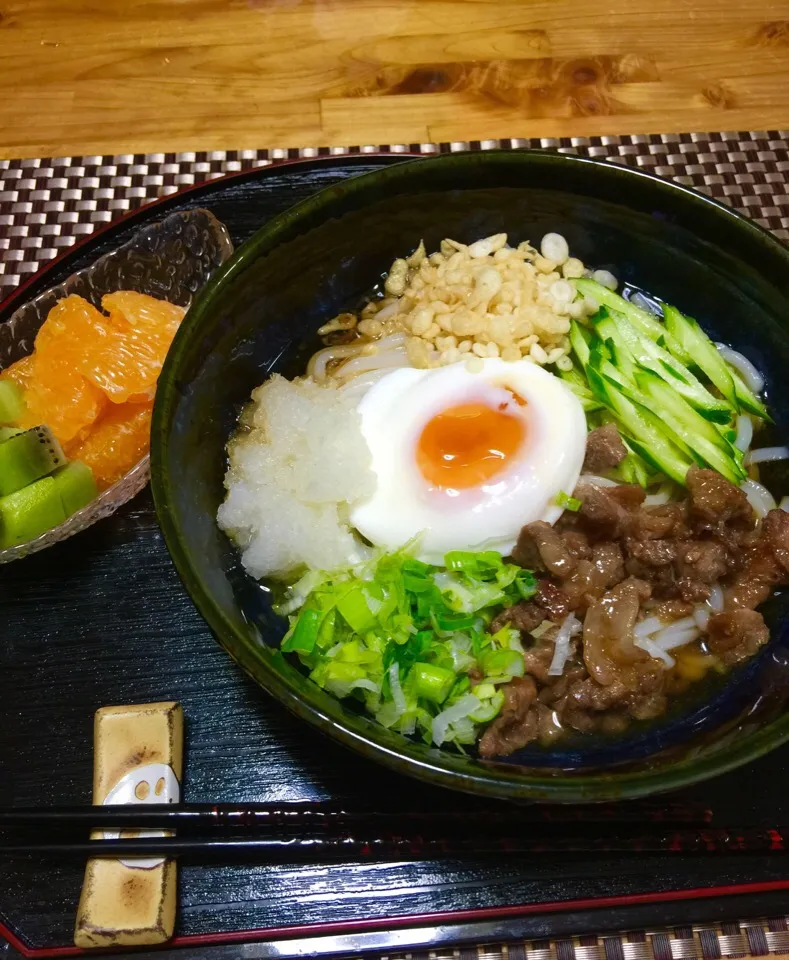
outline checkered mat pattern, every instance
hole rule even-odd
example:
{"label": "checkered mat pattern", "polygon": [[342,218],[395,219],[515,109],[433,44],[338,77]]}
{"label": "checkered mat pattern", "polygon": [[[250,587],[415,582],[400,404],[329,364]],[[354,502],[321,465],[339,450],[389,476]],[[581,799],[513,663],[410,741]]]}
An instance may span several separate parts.
{"label": "checkered mat pattern", "polygon": [[745,212],[783,239],[789,241],[789,131],[774,131],[579,138],[458,142],[445,144],[371,145],[351,148],[221,151],[193,153],[70,157],[0,161],[0,299],[61,251],[114,218],[149,201],[191,185],[250,168],[266,166],[287,159],[383,151],[430,154],[474,149],[525,148],[553,150],[604,159],[651,172],[697,189]]}
{"label": "checkered mat pattern", "polygon": [[729,960],[735,958],[768,956],[785,960],[789,957],[789,927],[786,918],[761,921],[738,922],[656,931],[645,931],[603,936],[590,936],[551,940],[511,942],[506,944],[482,945],[426,951],[396,952],[380,955],[374,960]]}
{"label": "checkered mat pattern", "polygon": [[[434,144],[371,145],[348,148],[223,151],[196,153],[66,157],[0,161],[0,299],[61,251],[123,213],[177,190],[225,175],[286,160],[379,151],[430,154],[478,149],[526,148],[552,150],[612,161],[675,180],[740,209],[784,240],[789,241],[789,131],[771,131],[583,138],[481,141]],[[377,960],[726,960],[742,957],[771,956],[789,960],[789,917],[757,921],[735,921],[714,925],[551,940],[527,941],[378,955]]]}

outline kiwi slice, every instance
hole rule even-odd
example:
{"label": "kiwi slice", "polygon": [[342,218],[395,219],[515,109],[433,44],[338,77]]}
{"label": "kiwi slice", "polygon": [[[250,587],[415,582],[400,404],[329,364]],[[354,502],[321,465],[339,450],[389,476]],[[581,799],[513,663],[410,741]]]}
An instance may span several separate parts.
{"label": "kiwi slice", "polygon": [[0,443],[14,436],[21,434],[24,431],[20,428],[11,426],[0,426]]}
{"label": "kiwi slice", "polygon": [[0,496],[11,494],[48,475],[67,462],[59,443],[47,426],[40,426],[15,435],[0,444]]}
{"label": "kiwi slice", "polygon": [[12,381],[0,378],[0,425],[17,424],[25,412],[24,395],[22,389]]}
{"label": "kiwi slice", "polygon": [[52,478],[55,482],[66,516],[69,516],[89,503],[97,496],[98,490],[94,476],[90,468],[84,463],[80,461],[73,461],[64,466],[59,468],[52,474]]}
{"label": "kiwi slice", "polygon": [[66,516],[57,483],[53,477],[44,477],[11,494],[0,497],[0,548],[8,548],[28,541],[63,522]]}

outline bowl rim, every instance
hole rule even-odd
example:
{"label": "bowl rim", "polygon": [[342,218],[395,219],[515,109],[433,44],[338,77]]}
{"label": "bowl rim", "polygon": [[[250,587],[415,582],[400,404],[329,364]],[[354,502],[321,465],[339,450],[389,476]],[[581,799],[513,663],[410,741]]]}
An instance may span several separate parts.
{"label": "bowl rim", "polygon": [[[743,213],[687,187],[643,171],[602,160],[538,150],[513,149],[492,151],[467,151],[417,158],[405,155],[404,161],[348,178],[322,189],[267,221],[217,270],[192,303],[173,342],[159,379],[151,429],[151,485],[155,508],[166,545],[184,587],[222,646],[264,690],[278,699],[288,710],[343,744],[391,768],[463,792],[506,799],[563,802],[606,801],[641,797],[683,787],[734,769],[789,741],[789,712],[749,735],[743,742],[726,744],[700,760],[690,755],[673,764],[634,771],[615,767],[605,768],[600,772],[557,774],[556,768],[531,768],[524,774],[517,765],[478,763],[478,769],[461,771],[410,752],[411,742],[403,737],[403,749],[395,749],[346,725],[340,715],[342,701],[337,701],[337,716],[332,716],[316,703],[304,699],[254,652],[249,636],[235,628],[212,599],[211,592],[192,565],[181,539],[169,498],[170,479],[166,469],[168,422],[179,396],[174,384],[176,369],[191,336],[221,288],[245,270],[264,250],[276,247],[279,235],[317,209],[339,203],[376,181],[408,180],[427,164],[449,167],[459,164],[585,166],[599,170],[601,176],[643,180],[650,189],[681,198],[687,209],[709,212],[725,220],[781,263],[789,277],[789,247]],[[223,639],[231,635],[239,646],[232,651]],[[253,673],[249,664],[253,658],[260,670]]]}

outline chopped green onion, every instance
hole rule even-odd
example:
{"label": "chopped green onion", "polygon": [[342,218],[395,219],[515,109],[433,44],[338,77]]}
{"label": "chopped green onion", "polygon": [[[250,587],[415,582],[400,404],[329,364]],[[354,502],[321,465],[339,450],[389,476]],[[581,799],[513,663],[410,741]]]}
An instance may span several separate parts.
{"label": "chopped green onion", "polygon": [[524,569],[519,569],[515,577],[515,583],[520,599],[527,600],[534,596],[537,591],[537,581],[534,575],[531,571]]}
{"label": "chopped green onion", "polygon": [[377,696],[380,691],[380,686],[372,681],[367,675],[363,667],[354,663],[331,661],[325,661],[318,665],[310,675],[311,679],[329,692],[340,698],[345,697],[357,689],[366,690]]}
{"label": "chopped green onion", "polygon": [[336,608],[353,630],[357,633],[363,633],[373,627],[376,621],[370,609],[363,587],[359,585],[346,593],[338,600]]}
{"label": "chopped green onion", "polygon": [[427,593],[433,589],[432,579],[415,576],[404,572],[403,579],[403,584],[406,590],[412,593]]}
{"label": "chopped green onion", "polygon": [[470,614],[456,613],[447,610],[441,611],[431,610],[431,621],[438,636],[447,635],[473,627],[475,622],[476,618]]}
{"label": "chopped green onion", "polygon": [[336,610],[333,608],[327,612],[319,626],[316,641],[316,646],[322,650],[326,650],[331,647],[335,640]]}
{"label": "chopped green onion", "polygon": [[455,673],[451,670],[424,663],[415,663],[410,675],[413,679],[413,690],[417,697],[429,700],[437,704],[442,704],[447,697],[455,681]]}
{"label": "chopped green onion", "polygon": [[474,579],[488,580],[495,578],[505,565],[502,560],[501,555],[493,551],[484,551],[476,553],[468,551],[451,551],[445,555],[445,563],[447,570],[464,574]]}
{"label": "chopped green onion", "polygon": [[464,674],[457,679],[449,694],[448,701],[454,701],[466,693],[471,689],[471,681],[468,675]]}
{"label": "chopped green onion", "polygon": [[[453,551],[446,556],[444,565],[430,565],[415,559],[406,548],[347,570],[309,575],[294,585],[280,608],[290,610],[290,627],[282,643],[282,652],[295,652],[309,670],[311,680],[336,697],[354,696],[385,727],[432,742],[473,743],[480,725],[489,721],[500,709],[500,695],[495,686],[525,672],[519,632],[508,626],[492,636],[485,628],[501,610],[535,594],[537,584],[533,573],[506,561],[495,551]],[[479,670],[485,677],[478,695],[471,696],[471,670]]]}
{"label": "chopped green onion", "polygon": [[562,491],[560,491],[556,497],[556,504],[564,509],[574,512],[578,512],[582,505],[580,500],[569,495]]}
{"label": "chopped green onion", "polygon": [[480,664],[487,678],[505,676],[523,676],[524,666],[523,656],[515,651],[507,649],[489,651],[483,655]]}
{"label": "chopped green onion", "polygon": [[[469,715],[470,719],[478,723],[488,723],[499,713],[504,702],[504,695],[501,691],[497,691],[493,688],[495,692],[490,698],[483,699],[479,708]],[[473,693],[481,699],[480,688],[476,687]]]}
{"label": "chopped green onion", "polygon": [[310,653],[314,649],[318,636],[319,627],[324,616],[323,611],[312,609],[305,609],[299,616],[292,629],[286,636],[282,643],[281,647],[284,652]]}

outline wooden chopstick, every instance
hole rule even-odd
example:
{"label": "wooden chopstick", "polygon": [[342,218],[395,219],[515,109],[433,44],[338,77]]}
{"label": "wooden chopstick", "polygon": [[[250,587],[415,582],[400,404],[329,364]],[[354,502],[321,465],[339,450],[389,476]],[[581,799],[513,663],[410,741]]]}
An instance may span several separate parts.
{"label": "wooden chopstick", "polygon": [[450,857],[559,853],[637,855],[652,854],[705,855],[728,854],[781,854],[789,850],[789,827],[767,829],[747,828],[733,830],[718,828],[665,830],[648,833],[627,830],[607,831],[602,837],[591,831],[577,830],[570,834],[557,830],[538,836],[536,831],[502,835],[480,832],[429,837],[414,834],[409,836],[346,834],[293,837],[173,837],[75,841],[41,840],[25,843],[0,843],[0,858],[109,857],[157,856],[195,860],[252,860],[263,863],[288,862],[420,860]]}
{"label": "wooden chopstick", "polygon": [[347,825],[384,827],[390,830],[467,828],[477,830],[482,822],[501,830],[508,826],[561,823],[628,824],[693,824],[701,826],[711,823],[713,813],[707,808],[671,804],[659,805],[634,803],[623,805],[606,804],[579,806],[540,805],[522,806],[511,804],[483,807],[471,803],[468,810],[406,810],[391,808],[358,811],[323,802],[188,804],[175,806],[159,804],[116,806],[29,808],[0,808],[0,828],[52,828],[62,832],[73,829],[102,828],[153,828],[186,830],[287,828],[293,831],[312,828],[327,829]]}

